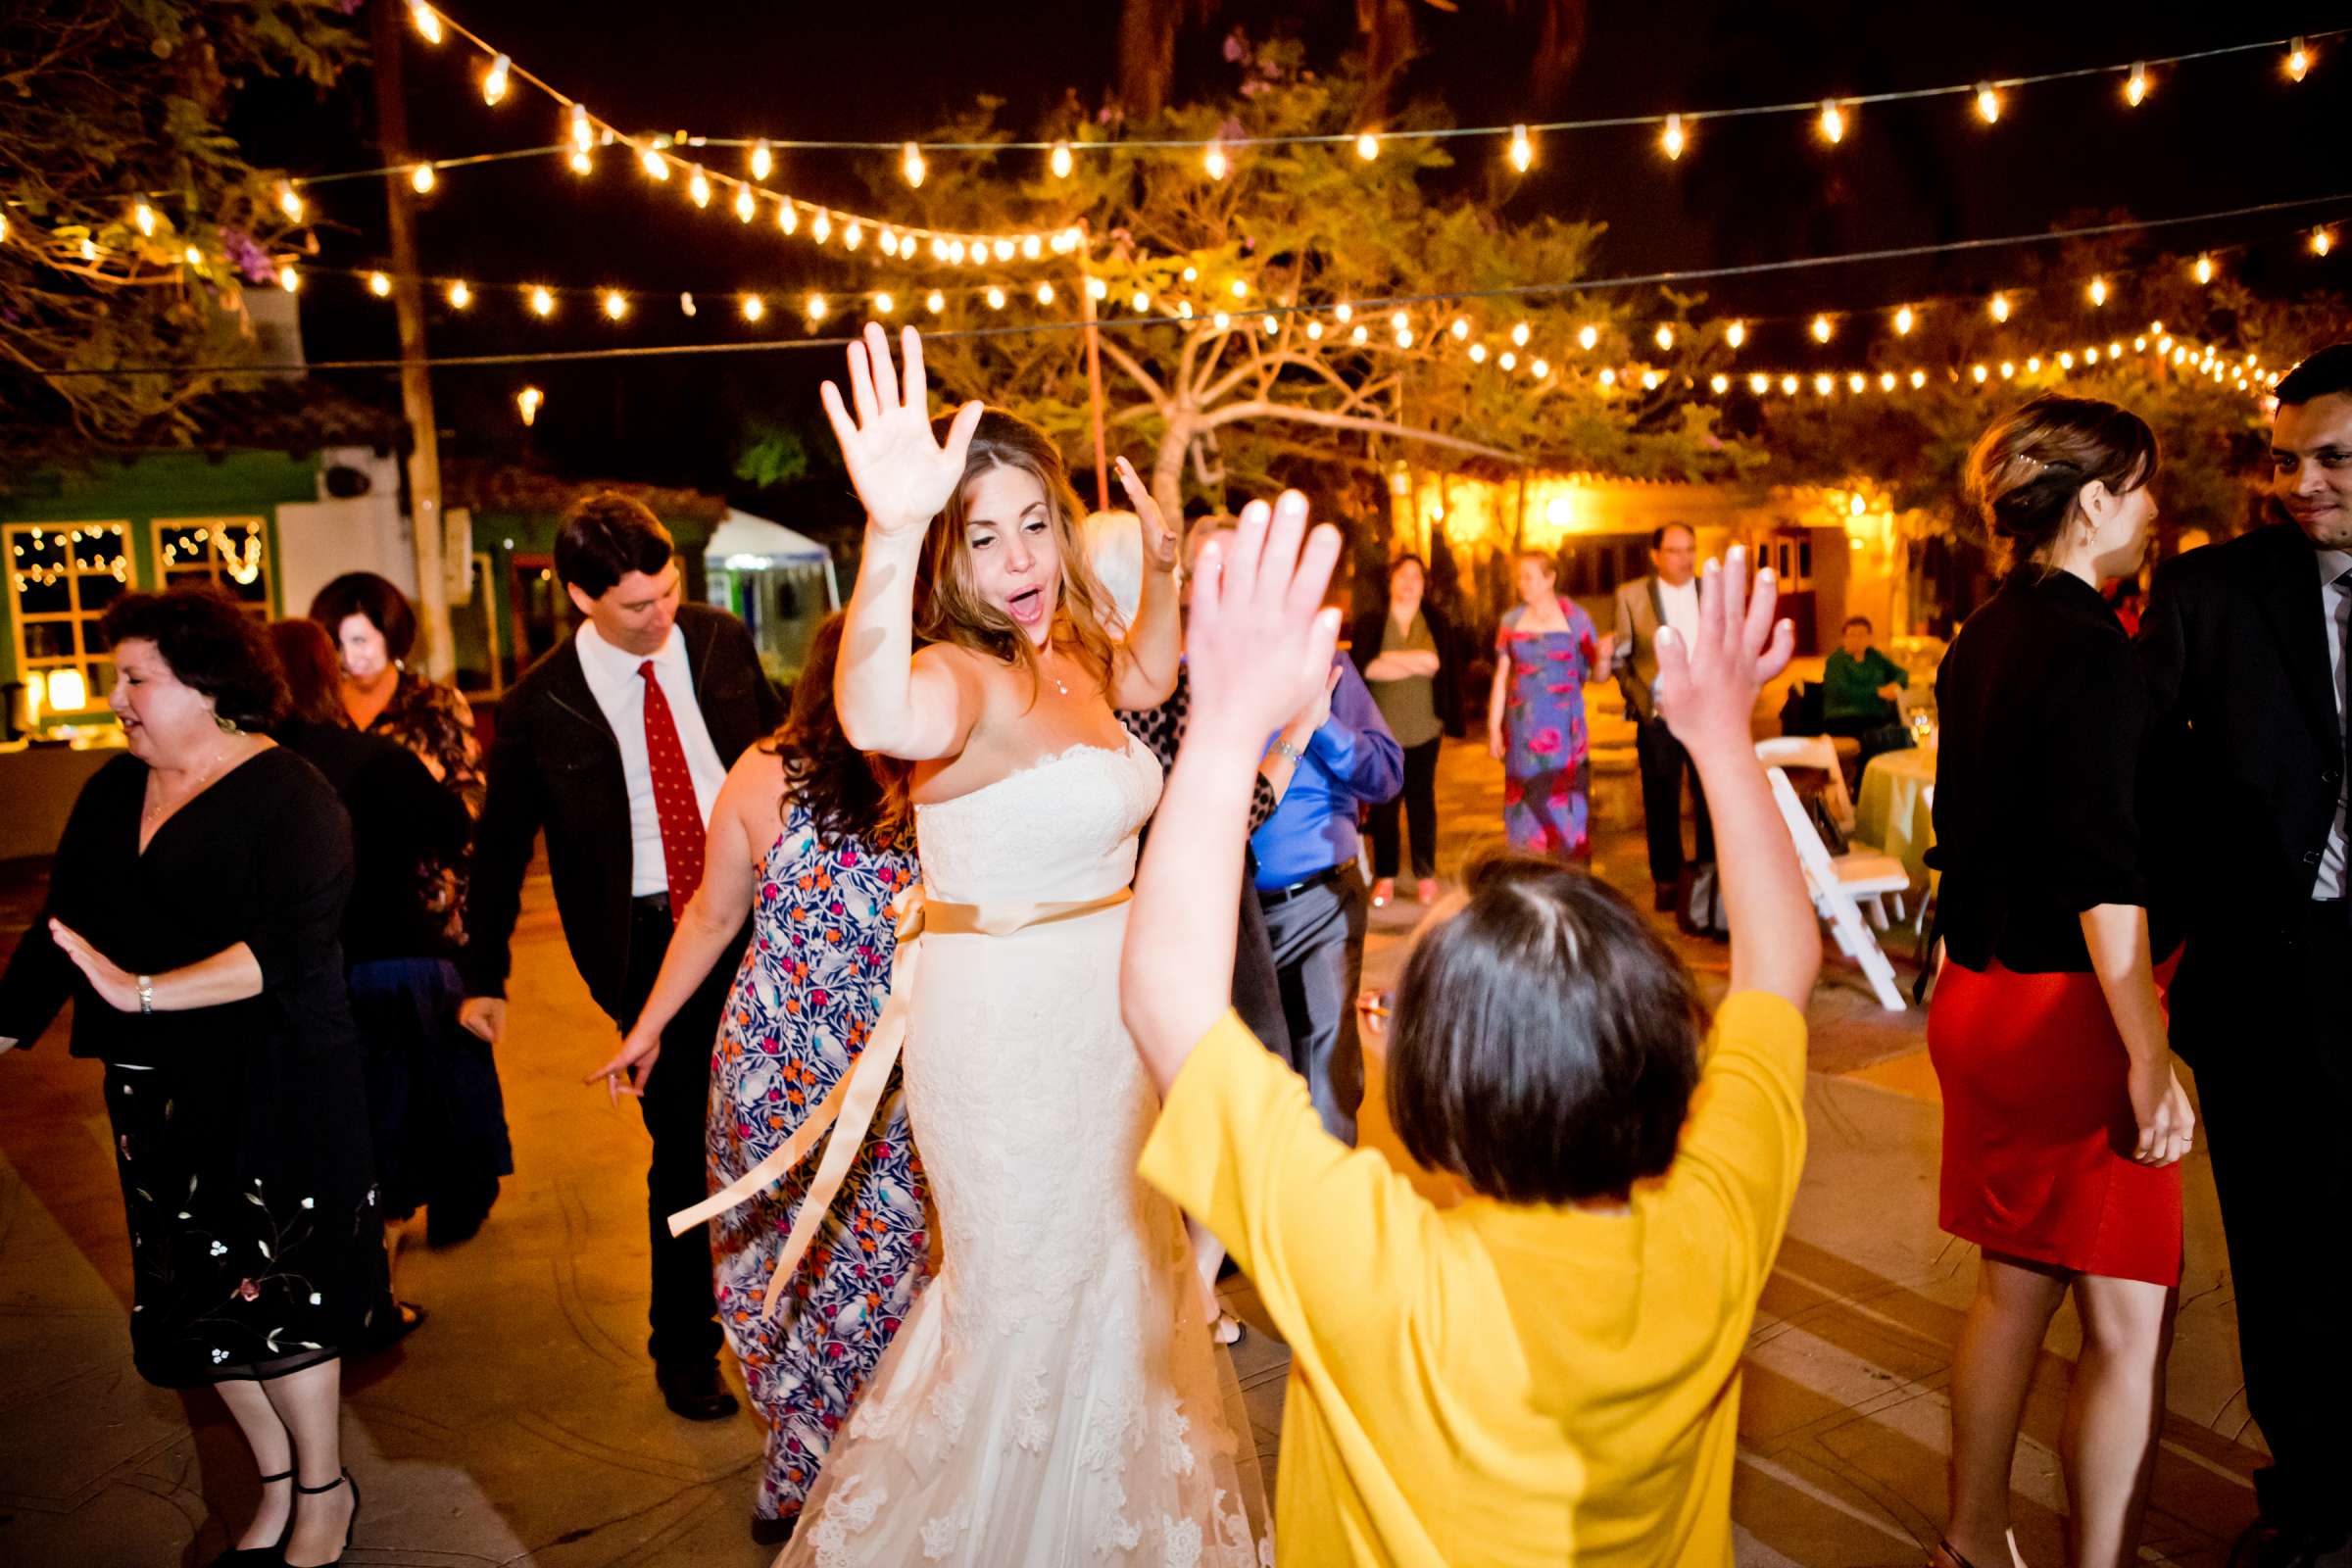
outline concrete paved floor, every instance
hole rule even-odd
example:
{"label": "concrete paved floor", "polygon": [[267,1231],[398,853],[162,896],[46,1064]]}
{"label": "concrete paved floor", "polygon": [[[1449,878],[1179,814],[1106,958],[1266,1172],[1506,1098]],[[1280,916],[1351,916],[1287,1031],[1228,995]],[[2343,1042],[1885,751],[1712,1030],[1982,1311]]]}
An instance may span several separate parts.
{"label": "concrete paved floor", "polygon": [[[613,1039],[565,959],[543,880],[517,934],[513,1043],[501,1054],[519,1172],[478,1239],[445,1253],[412,1248],[401,1260],[401,1294],[431,1308],[432,1320],[403,1347],[348,1373],[347,1457],[366,1494],[352,1563],[445,1567],[528,1561],[567,1568],[694,1562],[754,1568],[769,1556],[745,1535],[758,1438],[751,1419],[698,1427],[662,1410],[644,1359],[643,1128],[577,1082]],[[1808,1103],[1813,1149],[1788,1238],[1762,1302],[1748,1356],[1735,1509],[1743,1564],[1916,1564],[1942,1517],[1951,1347],[1975,1273],[1972,1252],[1934,1225],[1938,1114],[1919,1013],[1882,1014],[1853,971],[1834,964],[1817,993]],[[127,1253],[94,1064],[67,1058],[60,1030],[31,1054],[0,1057],[0,1563],[104,1568],[205,1563],[228,1542],[221,1520],[242,1521],[256,1491],[246,1456],[217,1400],[149,1389],[127,1365]],[[2262,1456],[2240,1396],[2231,1298],[2209,1169],[2200,1152],[2189,1163],[2187,1263],[2146,1560],[2215,1567],[2254,1506],[2248,1476]],[[2063,1498],[2054,1446],[2078,1329],[2069,1309],[2044,1353],[2017,1465],[2018,1541],[2029,1563],[2060,1563]],[[1445,870],[1496,830],[1500,781],[1480,753],[1451,747],[1442,776]],[[1647,894],[1632,779],[1605,773],[1596,787],[1600,872],[1634,895]],[[1261,1326],[1236,1352],[1261,1452],[1272,1461],[1286,1357]],[[1377,915],[1367,965],[1375,983],[1393,971],[1416,911],[1408,903]],[[0,879],[0,947],[35,913],[38,879]],[[1724,949],[1684,942],[1703,980],[1721,987]]]}

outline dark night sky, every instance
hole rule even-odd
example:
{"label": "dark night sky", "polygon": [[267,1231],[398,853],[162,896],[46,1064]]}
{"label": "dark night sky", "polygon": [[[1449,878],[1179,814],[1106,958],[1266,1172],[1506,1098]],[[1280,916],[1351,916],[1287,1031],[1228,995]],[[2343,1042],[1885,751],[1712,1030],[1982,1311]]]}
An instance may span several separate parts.
{"label": "dark night sky", "polygon": [[[2335,41],[2298,87],[2268,51],[2165,72],[2146,105],[2127,113],[2111,76],[2013,93],[1999,126],[1981,127],[1960,98],[1862,110],[1843,148],[1823,149],[1805,116],[1700,125],[1680,164],[1665,163],[1649,129],[1553,136],[1509,210],[1604,220],[1601,272],[1699,267],[2043,229],[2067,218],[2121,209],[2145,219],[2352,189],[2343,151],[2352,109],[2352,42]],[[507,0],[455,9],[457,18],[617,124],[719,134],[911,138],[981,92],[1006,99],[1005,123],[1026,128],[1069,89],[1094,104],[1112,77],[1116,3],[808,5],[717,0],[692,7]],[[1517,50],[1497,0],[1465,0],[1458,15],[1420,11],[1427,52],[1411,80],[1467,123],[1646,113],[1921,86],[2174,54],[2341,23],[2330,7],[2012,3],[1918,8],[1856,0],[1594,4],[1587,51],[1559,101],[1538,106],[1518,97]],[[724,297],[735,290],[859,286],[841,271],[807,271],[810,249],[714,211],[698,220],[677,190],[652,186],[608,150],[594,178],[578,181],[552,159],[450,172],[419,214],[425,270],[479,280],[695,290],[708,304],[696,321],[652,309],[616,329],[574,300],[555,322],[532,321],[508,293],[460,316],[435,302],[430,329],[435,354],[656,342],[790,340],[797,324],[744,326]],[[529,459],[564,471],[724,488],[737,418],[749,409],[822,427],[813,393],[837,350],[437,373],[436,391],[450,451]],[[419,155],[448,156],[556,139],[553,106],[524,86],[496,111],[480,103],[472,50],[409,42],[412,141]],[[1997,257],[1841,269],[1712,288],[1709,311],[1780,318],[2000,285]],[[371,163],[371,94],[358,74],[330,104],[248,116],[257,155],[311,172]],[[391,312],[348,284],[322,279],[305,295],[306,337],[313,360],[392,353]],[[2282,290],[2323,286],[2352,256],[2318,263],[2296,250],[2289,217],[2171,234],[2170,249],[2267,237],[2245,266]],[[355,182],[320,190],[326,265],[371,266],[384,258],[380,192]],[[875,206],[845,154],[804,153],[782,166],[776,183],[847,206]],[[1317,65],[1334,64],[1351,6],[1274,8],[1317,19]],[[1208,91],[1232,81],[1206,33],[1179,75]],[[1753,351],[1778,363],[1808,363],[1798,325],[1770,328]],[[520,432],[508,400],[527,379],[550,393],[537,430]],[[1831,368],[1854,362],[1862,344],[1848,337],[1818,356]],[[352,375],[357,385],[387,396],[388,377]],[[1229,4],[1228,24],[1256,9]]]}

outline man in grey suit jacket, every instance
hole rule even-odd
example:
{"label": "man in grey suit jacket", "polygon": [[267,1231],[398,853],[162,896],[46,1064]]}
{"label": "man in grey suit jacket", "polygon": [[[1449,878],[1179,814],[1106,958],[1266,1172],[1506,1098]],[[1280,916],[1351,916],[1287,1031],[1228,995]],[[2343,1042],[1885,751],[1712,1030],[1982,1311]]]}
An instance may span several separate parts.
{"label": "man in grey suit jacket", "polygon": [[1696,631],[1695,533],[1686,524],[1670,522],[1652,531],[1651,573],[1620,585],[1615,594],[1614,662],[1618,681],[1637,725],[1637,748],[1642,783],[1649,861],[1658,911],[1672,910],[1685,857],[1681,824],[1683,780],[1688,777],[1694,805],[1696,827],[1695,861],[1710,862],[1714,857],[1712,826],[1703,792],[1688,755],[1657,711],[1655,636],[1662,625],[1673,625],[1689,640]]}

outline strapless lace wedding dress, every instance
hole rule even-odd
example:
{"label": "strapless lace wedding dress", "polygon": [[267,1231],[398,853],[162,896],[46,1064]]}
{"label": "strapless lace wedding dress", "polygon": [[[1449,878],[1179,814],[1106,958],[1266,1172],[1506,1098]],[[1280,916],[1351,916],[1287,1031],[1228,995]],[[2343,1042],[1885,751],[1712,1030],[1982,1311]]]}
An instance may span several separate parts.
{"label": "strapless lace wedding dress", "polygon": [[[999,935],[924,934],[906,1049],[905,1083],[913,1135],[939,1209],[945,1263],[912,1309],[836,1440],[781,1566],[886,1568],[936,1562],[1002,1568],[1108,1564],[1154,1568],[1254,1568],[1273,1562],[1257,1468],[1229,1363],[1209,1339],[1187,1235],[1178,1211],[1140,1183],[1135,1167],[1159,1103],[1120,1019],[1117,990],[1126,905]],[[956,800],[917,808],[919,851],[927,895],[937,905],[1063,905],[1108,899],[1132,881],[1139,830],[1158,801],[1159,766],[1133,739],[1122,750],[1079,746]]]}

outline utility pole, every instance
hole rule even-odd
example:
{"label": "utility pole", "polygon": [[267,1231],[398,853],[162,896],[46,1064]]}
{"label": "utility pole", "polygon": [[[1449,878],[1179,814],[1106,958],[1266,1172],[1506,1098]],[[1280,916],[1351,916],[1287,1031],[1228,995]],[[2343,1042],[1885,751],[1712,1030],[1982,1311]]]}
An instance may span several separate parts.
{"label": "utility pole", "polygon": [[[428,679],[446,680],[454,674],[455,664],[444,556],[443,505],[432,390],[427,365],[421,278],[416,239],[412,191],[406,178],[396,174],[385,178],[404,414],[413,437],[408,468],[422,658]],[[371,0],[371,32],[379,144],[385,166],[404,169],[410,162],[403,78],[404,8],[392,0]]]}
{"label": "utility pole", "polygon": [[[1104,417],[1104,392],[1101,363],[1099,330],[1091,260],[1091,235],[1081,223],[1081,244],[1078,291],[1084,330],[1097,490],[1097,510],[1112,510],[1114,493],[1109,489]],[[1176,523],[1181,535],[1181,519]]]}

